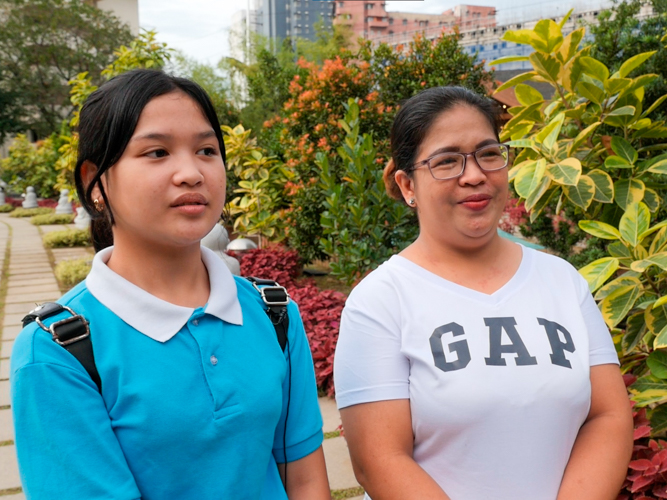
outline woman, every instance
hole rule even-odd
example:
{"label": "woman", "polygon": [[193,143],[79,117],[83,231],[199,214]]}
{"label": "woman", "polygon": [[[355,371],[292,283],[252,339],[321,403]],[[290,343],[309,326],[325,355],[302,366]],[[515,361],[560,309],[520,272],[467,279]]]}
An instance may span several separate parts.
{"label": "woman", "polygon": [[508,148],[499,142],[495,107],[490,101],[462,88],[442,87],[427,90],[407,101],[396,116],[391,133],[392,161],[384,174],[389,193],[417,210],[420,228],[418,239],[365,278],[352,292],[344,309],[334,369],[337,398],[356,476],[372,499],[469,500],[615,499],[625,476],[632,446],[632,419],[612,340],[585,282],[566,261],[515,244],[498,236],[497,226],[508,196]]}
{"label": "woman", "polygon": [[[91,95],[81,110],[78,160],[75,172],[79,200],[96,218],[96,242],[99,247],[112,238],[114,245],[97,252],[89,277],[58,301],[88,319],[100,390],[76,358],[51,339],[52,335],[33,322],[16,339],[11,368],[12,399],[20,473],[28,499],[329,499],[329,492],[323,457],[321,423],[310,351],[295,304],[288,304],[290,320],[285,353],[281,349],[258,292],[246,280],[233,278],[223,261],[199,243],[219,219],[223,210],[225,189],[225,150],[219,124],[210,100],[197,84],[153,70],[135,70],[110,80]],[[69,315],[64,313],[44,321],[46,326]]]}

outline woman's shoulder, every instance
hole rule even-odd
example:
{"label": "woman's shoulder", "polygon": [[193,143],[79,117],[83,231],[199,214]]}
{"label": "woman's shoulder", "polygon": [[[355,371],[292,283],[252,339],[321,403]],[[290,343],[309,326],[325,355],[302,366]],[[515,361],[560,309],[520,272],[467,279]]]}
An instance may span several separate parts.
{"label": "woman's shoulder", "polygon": [[[59,365],[67,367],[77,366],[71,362],[75,359],[62,347],[55,342],[50,333],[39,326],[35,320],[24,326],[15,339],[12,351],[10,372],[14,373],[25,366],[37,363],[46,363]],[[84,281],[73,288],[55,302],[70,309],[76,314],[88,319],[93,313],[94,304],[97,302],[87,288]],[[43,321],[47,327],[56,321],[70,317],[71,313],[67,311],[63,311]],[[26,315],[32,311],[26,311]]]}
{"label": "woman's shoulder", "polygon": [[558,256],[534,249],[526,248],[523,250],[529,254],[532,262],[532,268],[534,275],[539,275],[544,280],[548,281],[551,288],[556,288],[567,285],[574,286],[578,293],[582,293],[587,291],[588,287],[584,278],[572,264],[566,260]]}

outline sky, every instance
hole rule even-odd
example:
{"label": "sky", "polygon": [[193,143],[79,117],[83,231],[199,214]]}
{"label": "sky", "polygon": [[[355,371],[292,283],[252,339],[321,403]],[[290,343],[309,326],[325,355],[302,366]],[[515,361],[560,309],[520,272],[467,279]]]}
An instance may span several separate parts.
{"label": "sky", "polygon": [[[240,10],[245,9],[248,0],[190,0],[186,3],[182,0],[139,0],[139,20],[142,28],[157,30],[159,40],[201,62],[215,65],[221,58],[229,55],[229,34],[233,15]],[[499,24],[503,24],[563,15],[571,8],[576,6],[577,10],[587,10],[610,4],[609,0],[497,0],[416,0],[406,1],[386,0],[386,7],[388,11],[439,13],[460,4],[496,6],[497,10],[497,19]]]}

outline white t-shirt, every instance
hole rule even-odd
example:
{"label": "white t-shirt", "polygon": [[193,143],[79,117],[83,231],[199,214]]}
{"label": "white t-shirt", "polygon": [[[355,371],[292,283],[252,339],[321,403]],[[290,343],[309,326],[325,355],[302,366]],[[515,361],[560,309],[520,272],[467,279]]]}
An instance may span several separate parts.
{"label": "white t-shirt", "polygon": [[409,399],[414,437],[414,459],[453,500],[555,500],[577,434],[589,411],[591,394],[589,366],[619,362],[611,337],[583,277],[565,260],[524,247],[522,261],[516,274],[500,289],[490,296],[450,282],[399,256],[394,256],[369,275],[350,294],[343,313],[334,366],[338,408],[382,400]]}

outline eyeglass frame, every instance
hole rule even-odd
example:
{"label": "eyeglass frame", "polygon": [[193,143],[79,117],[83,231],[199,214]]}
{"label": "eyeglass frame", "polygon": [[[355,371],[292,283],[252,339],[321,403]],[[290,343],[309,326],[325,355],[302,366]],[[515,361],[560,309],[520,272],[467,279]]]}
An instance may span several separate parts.
{"label": "eyeglass frame", "polygon": [[[510,145],[503,143],[491,143],[493,144],[488,144],[470,153],[452,152],[443,152],[435,154],[428,158],[414,164],[412,170],[415,170],[427,164],[430,175],[436,180],[451,180],[460,177],[464,174],[467,163],[468,156],[472,156],[480,169],[485,172],[493,172],[501,170],[508,167],[510,160],[509,156],[510,150]],[[463,165],[460,173],[454,176],[445,178],[443,179],[435,177],[429,163],[432,159],[445,154],[459,155],[463,157]],[[491,146],[503,146],[507,151],[507,160],[505,166],[494,169],[484,169],[480,164],[475,155],[475,154],[484,149]]]}

